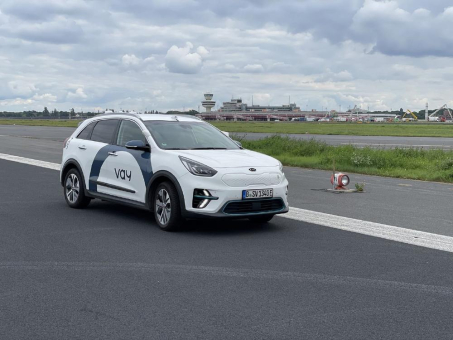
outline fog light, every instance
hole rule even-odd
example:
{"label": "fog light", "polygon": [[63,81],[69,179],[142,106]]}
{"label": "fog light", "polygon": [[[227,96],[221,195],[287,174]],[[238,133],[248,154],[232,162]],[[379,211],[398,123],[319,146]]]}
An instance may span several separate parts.
{"label": "fog light", "polygon": [[212,196],[208,189],[194,189],[194,192],[192,206],[194,208],[200,209],[204,209],[209,204],[211,200],[218,200],[218,197],[216,197]]}
{"label": "fog light", "polygon": [[206,207],[210,201],[209,199],[205,199],[203,200],[198,204],[197,208],[202,209]]}

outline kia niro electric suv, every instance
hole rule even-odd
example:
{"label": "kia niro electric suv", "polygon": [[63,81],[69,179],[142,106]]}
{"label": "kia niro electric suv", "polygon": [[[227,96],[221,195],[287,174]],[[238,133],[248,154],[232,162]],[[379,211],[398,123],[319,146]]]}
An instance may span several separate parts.
{"label": "kia niro electric suv", "polygon": [[136,206],[150,210],[160,228],[169,231],[182,227],[184,219],[209,217],[214,218],[246,218],[258,222],[268,222],[274,215],[288,212],[288,184],[280,162],[272,157],[244,149],[236,142],[213,126],[194,117],[147,114],[104,114],[84,121],[71,136],[65,141],[60,176],[66,202],[72,208],[85,208],[94,198]]}

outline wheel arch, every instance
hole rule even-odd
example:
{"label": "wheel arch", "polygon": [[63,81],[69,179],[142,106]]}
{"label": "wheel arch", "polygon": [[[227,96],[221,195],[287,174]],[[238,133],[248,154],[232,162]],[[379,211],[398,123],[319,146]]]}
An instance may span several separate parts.
{"label": "wheel arch", "polygon": [[147,186],[146,197],[146,204],[151,211],[155,210],[152,203],[152,198],[157,187],[161,183],[167,181],[173,184],[178,192],[180,204],[181,212],[183,216],[186,212],[185,205],[184,194],[178,181],[174,175],[167,171],[162,170],[155,173],[149,182]]}
{"label": "wheel arch", "polygon": [[69,170],[76,168],[80,174],[81,175],[84,187],[86,190],[86,184],[84,176],[84,174],[80,165],[75,159],[70,159],[68,160],[67,160],[62,168],[60,180],[60,184],[64,187],[64,180]]}

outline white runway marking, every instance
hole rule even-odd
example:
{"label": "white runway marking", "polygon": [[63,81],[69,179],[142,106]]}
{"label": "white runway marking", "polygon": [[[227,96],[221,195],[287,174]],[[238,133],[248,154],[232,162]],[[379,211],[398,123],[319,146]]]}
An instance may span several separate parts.
{"label": "white runway marking", "polygon": [[291,207],[289,213],[280,215],[282,217],[318,225],[362,234],[413,245],[450,252],[453,252],[453,237],[446,236],[404,228],[366,221],[329,214]]}
{"label": "white runway marking", "polygon": [[[453,237],[446,236],[404,228],[377,223],[334,215],[314,211],[291,207],[289,213],[280,215],[280,217],[336,229],[352,232],[399,242],[449,252],[453,252]],[[48,162],[0,153],[0,159],[56,170],[60,170],[60,164]]]}
{"label": "white runway marking", "polygon": [[0,159],[26,164],[32,165],[44,168],[46,168],[54,170],[60,170],[60,164],[48,162],[27,158],[12,155],[0,153]]}

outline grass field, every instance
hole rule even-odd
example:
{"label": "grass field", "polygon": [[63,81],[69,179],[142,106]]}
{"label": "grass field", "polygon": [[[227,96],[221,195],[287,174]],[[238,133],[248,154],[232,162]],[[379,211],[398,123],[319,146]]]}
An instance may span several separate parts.
{"label": "grass field", "polygon": [[357,148],[353,146],[331,146],[315,140],[303,141],[277,136],[273,136],[261,140],[253,141],[242,140],[243,147],[270,155],[280,160],[284,165],[328,170],[332,170],[335,159],[336,169],[340,171],[382,176],[453,183],[453,151],[413,149],[387,149]]}
{"label": "grass field", "polygon": [[361,124],[355,123],[337,123],[325,122],[321,123],[315,122],[223,122],[212,122],[216,127],[224,131],[245,133],[250,132],[273,133],[310,134],[339,135],[378,136],[401,136],[424,137],[453,137],[453,124],[445,123],[365,123]]}
{"label": "grass field", "polygon": [[63,127],[76,127],[81,120],[58,120],[36,119],[0,119],[0,125],[19,125],[38,126],[42,126]]}
{"label": "grass field", "polygon": [[[418,123],[372,123],[368,124],[348,123],[335,123],[325,122],[321,123],[313,122],[241,122],[209,122],[223,131],[243,133],[251,132],[274,133],[309,134],[340,135],[381,136],[400,136],[423,137],[453,137],[453,124],[443,123],[432,123],[428,124]],[[43,120],[9,119],[0,119],[0,125],[21,125],[67,127],[77,127],[79,120]]]}

